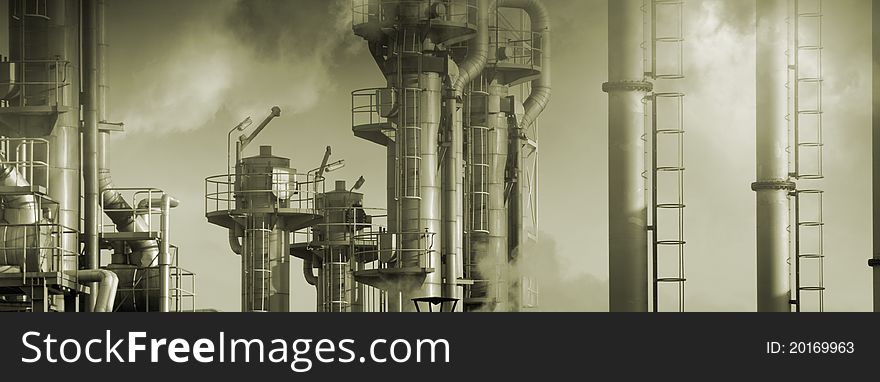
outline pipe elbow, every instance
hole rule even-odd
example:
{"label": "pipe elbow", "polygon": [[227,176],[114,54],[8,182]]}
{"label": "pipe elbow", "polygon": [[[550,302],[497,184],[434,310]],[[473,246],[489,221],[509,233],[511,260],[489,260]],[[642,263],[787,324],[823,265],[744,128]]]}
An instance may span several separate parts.
{"label": "pipe elbow", "polygon": [[89,270],[72,270],[65,273],[77,277],[80,282],[93,283],[98,283],[98,287],[97,291],[91,291],[91,293],[97,293],[96,298],[96,303],[93,312],[112,312],[115,304],[115,297],[118,289],[119,279],[115,272],[104,269],[93,269]]}
{"label": "pipe elbow", "polygon": [[228,231],[228,238],[230,249],[237,255],[241,255],[242,249],[242,245],[240,241],[240,235],[237,229],[230,228]]}
{"label": "pipe elbow", "polygon": [[318,281],[318,277],[314,274],[313,269],[313,259],[303,259],[303,274],[305,279],[308,284],[312,286],[316,286]]}
{"label": "pipe elbow", "polygon": [[460,73],[453,84],[453,90],[456,97],[460,96],[466,85],[475,79],[484,69],[488,62],[489,40],[489,34],[488,27],[490,10],[494,8],[490,4],[490,0],[478,0],[478,14],[477,37],[470,43],[474,46],[469,46],[468,55],[460,66]]}

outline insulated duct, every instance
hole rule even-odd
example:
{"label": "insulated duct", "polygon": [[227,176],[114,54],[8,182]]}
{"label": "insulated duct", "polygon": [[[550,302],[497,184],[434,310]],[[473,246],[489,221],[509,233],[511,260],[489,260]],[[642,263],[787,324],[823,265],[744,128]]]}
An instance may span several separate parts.
{"label": "insulated duct", "polygon": [[[527,13],[530,19],[532,32],[541,31],[541,76],[532,82],[532,89],[524,104],[525,112],[519,124],[522,128],[526,128],[536,121],[551,99],[551,38],[550,17],[546,6],[539,0],[495,0],[497,8],[510,8],[521,9]],[[490,10],[496,8],[490,6]]]}
{"label": "insulated duct", "polygon": [[489,0],[478,0],[478,21],[476,37],[468,42],[468,49],[466,57],[459,66],[459,76],[455,79],[452,87],[455,97],[459,98],[465,87],[469,83],[482,73],[488,60],[489,42],[489,12],[495,8],[488,6]]}
{"label": "insulated duct", "polygon": [[308,284],[312,286],[316,286],[318,282],[318,276],[314,274],[313,265],[313,260],[310,258],[303,258],[303,273],[305,280]]}

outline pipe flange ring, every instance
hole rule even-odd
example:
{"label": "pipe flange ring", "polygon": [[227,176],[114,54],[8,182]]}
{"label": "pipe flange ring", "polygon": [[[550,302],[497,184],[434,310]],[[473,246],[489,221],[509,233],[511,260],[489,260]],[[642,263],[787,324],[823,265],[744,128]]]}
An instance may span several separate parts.
{"label": "pipe flange ring", "polygon": [[792,191],[796,190],[796,183],[786,180],[771,180],[769,181],[763,181],[755,182],[751,184],[751,188],[753,191],[766,190],[783,190]]}
{"label": "pipe flange ring", "polygon": [[602,84],[602,88],[603,92],[609,93],[615,91],[638,91],[649,92],[653,90],[653,83],[645,81],[640,81],[625,80],[621,81],[608,82]]}

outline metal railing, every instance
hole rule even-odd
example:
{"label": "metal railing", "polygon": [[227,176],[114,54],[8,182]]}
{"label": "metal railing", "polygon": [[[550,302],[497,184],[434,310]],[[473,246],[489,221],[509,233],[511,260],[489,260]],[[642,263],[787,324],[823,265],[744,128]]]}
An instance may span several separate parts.
{"label": "metal railing", "polygon": [[141,218],[144,225],[134,224],[135,232],[159,232],[161,228],[161,219],[163,215],[161,203],[161,198],[166,195],[165,191],[155,188],[116,187],[102,190],[102,193],[117,193],[125,200],[125,204],[115,208],[108,208],[105,204],[103,198],[100,198],[100,207],[103,212],[102,219],[99,229],[99,234],[119,232],[116,224],[110,219],[109,215],[129,215],[133,222]]}
{"label": "metal railing", "polygon": [[4,137],[0,139],[0,166],[4,167],[13,166],[27,183],[32,186],[41,186],[48,189],[49,185],[49,164],[49,144],[48,140],[39,138],[8,138]]}
{"label": "metal railing", "polygon": [[540,68],[543,57],[543,36],[541,32],[535,32],[528,30],[511,29],[496,27],[490,28],[489,55],[489,64],[510,64],[535,68]]}
{"label": "metal railing", "polygon": [[370,23],[391,23],[396,21],[425,22],[430,20],[461,24],[477,24],[479,15],[476,0],[398,0],[394,1],[382,0],[352,0],[352,26]]}
{"label": "metal railing", "polygon": [[65,91],[72,91],[71,80],[73,76],[71,63],[67,61],[55,60],[25,60],[0,62],[0,67],[7,76],[0,77],[0,89],[7,89],[8,92],[0,103],[0,107],[18,107],[41,106],[55,107],[66,106],[65,99],[75,96],[71,94],[66,94]]}
{"label": "metal railing", "polygon": [[[150,312],[159,311],[158,302],[154,307],[150,302],[158,300],[161,290],[158,279],[159,273],[159,267],[138,267],[132,272],[135,276],[131,287],[121,287],[117,289],[116,309],[130,302],[138,312]],[[171,284],[170,291],[171,306],[173,312],[191,312],[195,310],[195,274],[179,266],[178,247],[171,246],[173,260],[170,269]],[[138,306],[137,301],[143,301],[144,306]]]}
{"label": "metal railing", "polygon": [[366,89],[360,89],[352,92],[352,127],[366,125],[384,124],[388,122],[388,117],[393,114],[393,110],[396,105],[395,99],[397,92],[387,88],[370,88]]}
{"label": "metal railing", "polygon": [[378,231],[366,230],[353,238],[364,243],[372,243],[376,245],[354,251],[355,255],[361,258],[377,258],[378,261],[367,265],[367,269],[423,268],[427,269],[433,266],[433,256],[435,256],[434,241],[435,233],[426,231],[420,232],[403,232],[393,233],[386,231]]}
{"label": "metal railing", "polygon": [[58,224],[44,222],[31,224],[6,224],[0,225],[3,235],[0,241],[0,258],[4,259],[3,264],[18,267],[24,280],[27,273],[58,272],[78,269],[79,256],[77,252],[65,248],[76,248],[70,243],[79,243],[78,231]]}
{"label": "metal railing", "polygon": [[317,177],[313,174],[302,174],[290,172],[274,172],[272,173],[231,174],[217,175],[206,178],[205,199],[205,210],[207,214],[222,211],[230,213],[243,213],[255,209],[271,209],[275,210],[290,209],[308,212],[316,212],[315,198],[324,191],[324,179]]}

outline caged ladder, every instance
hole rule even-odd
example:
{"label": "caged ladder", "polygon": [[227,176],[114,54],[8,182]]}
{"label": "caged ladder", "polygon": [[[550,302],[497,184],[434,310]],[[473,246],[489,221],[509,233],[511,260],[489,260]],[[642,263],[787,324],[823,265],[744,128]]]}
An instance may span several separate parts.
{"label": "caged ladder", "polygon": [[[650,93],[645,100],[650,105],[649,144],[651,219],[652,304],[654,313],[661,311],[661,285],[671,285],[676,291],[672,310],[681,312],[685,311],[685,249],[684,226],[685,214],[684,191],[684,118],[683,107],[684,93],[672,91]],[[645,76],[651,79],[667,81],[683,79],[683,53],[684,43],[683,22],[684,2],[680,0],[648,0],[651,7],[644,10],[650,13],[650,52]]]}
{"label": "caged ladder", "polygon": [[824,312],[824,244],[823,191],[815,187],[816,183],[823,178],[823,115],[822,92],[823,85],[822,66],[823,45],[822,40],[822,0],[791,0],[789,23],[789,81],[787,85],[790,96],[790,110],[787,118],[790,129],[791,150],[790,175],[793,179],[805,182],[812,187],[803,189],[799,187],[791,193],[794,226],[792,231],[794,252],[794,295],[791,302],[797,312],[805,309],[803,297],[808,294],[815,296],[815,300],[806,307]]}

